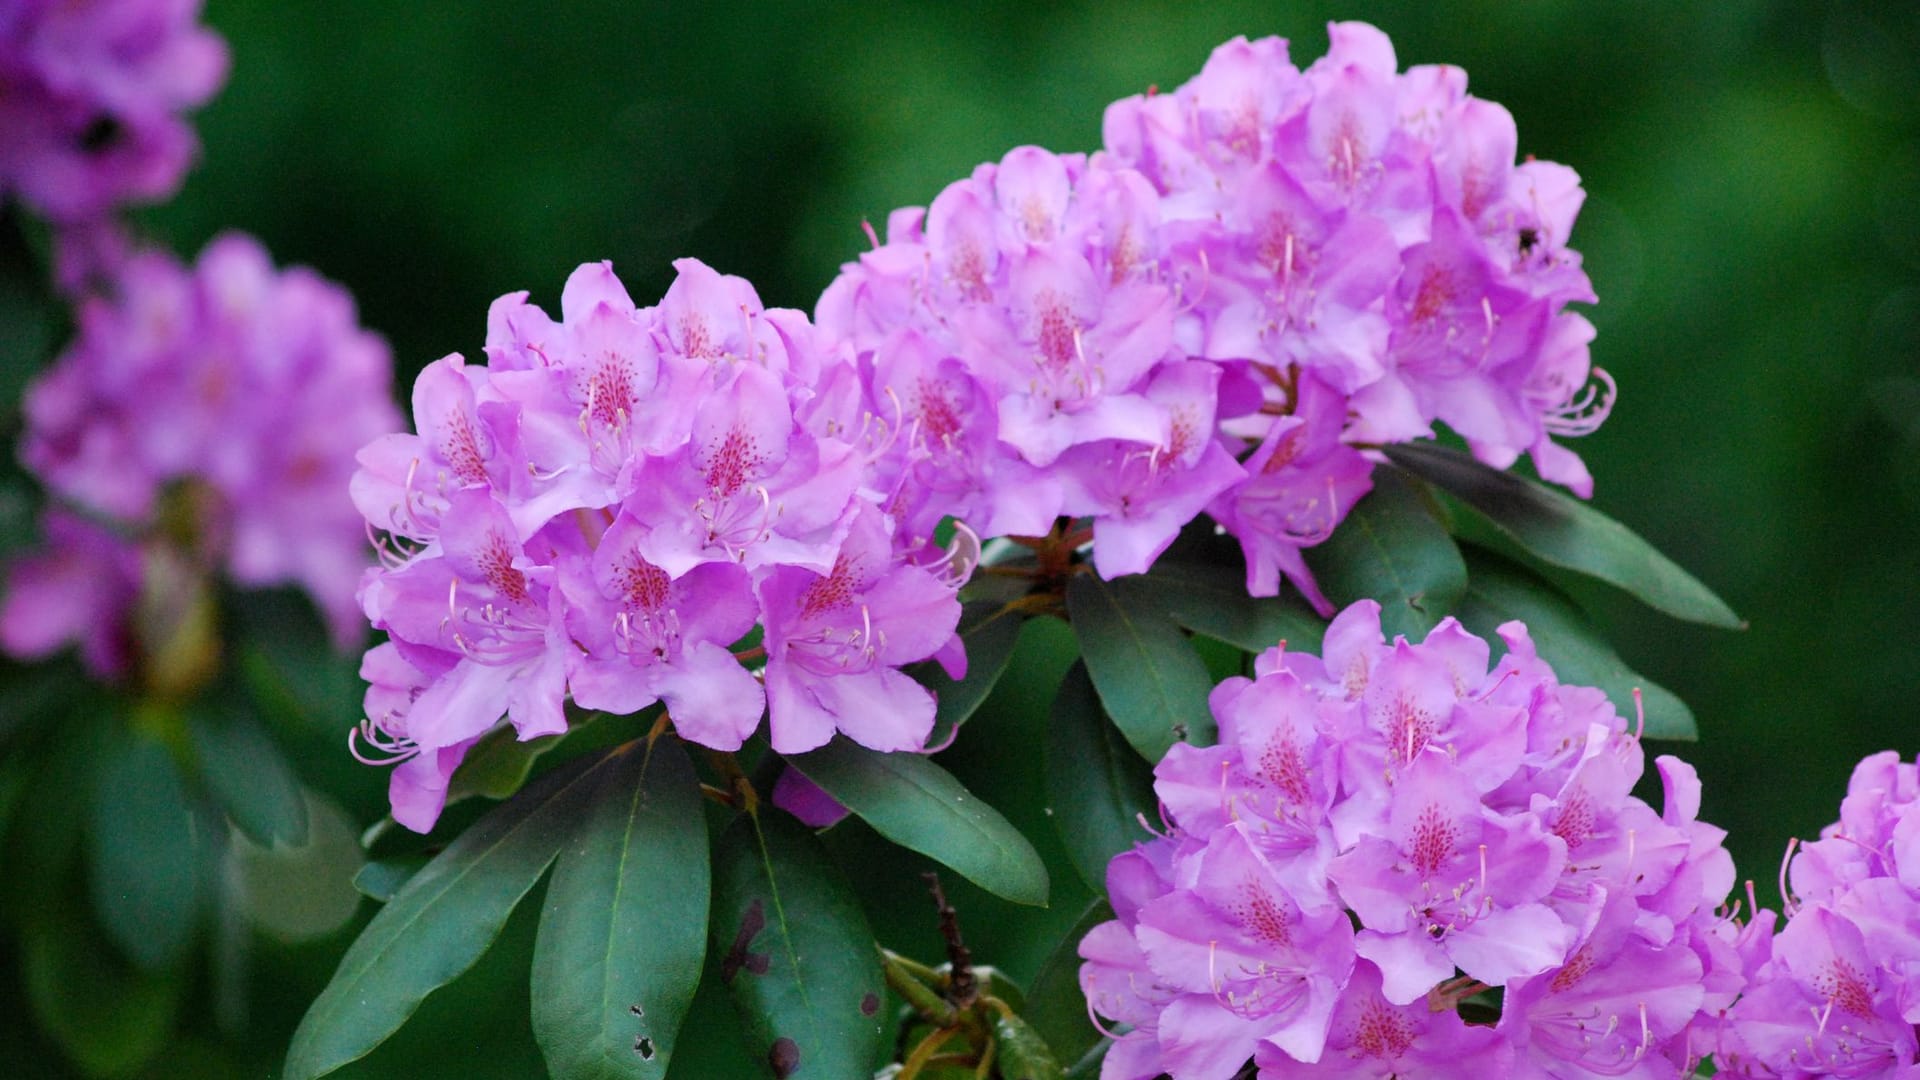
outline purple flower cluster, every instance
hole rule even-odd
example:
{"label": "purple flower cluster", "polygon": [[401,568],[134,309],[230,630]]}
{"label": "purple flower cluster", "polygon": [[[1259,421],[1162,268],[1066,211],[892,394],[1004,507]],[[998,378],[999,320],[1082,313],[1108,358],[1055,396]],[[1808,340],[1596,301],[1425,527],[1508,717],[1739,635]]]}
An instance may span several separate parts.
{"label": "purple flower cluster", "polygon": [[847,267],[818,304],[821,333],[856,350],[869,406],[901,425],[891,456],[913,498],[939,490],[948,509],[984,535],[1039,533],[1060,513],[1094,519],[1096,564],[1104,576],[1144,571],[1185,523],[1204,509],[1242,542],[1255,595],[1273,595],[1283,574],[1328,612],[1298,552],[1326,537],[1370,486],[1367,448],[1431,435],[1436,420],[1461,433],[1479,458],[1502,469],[1529,452],[1542,476],[1589,495],[1592,481],[1577,457],[1551,439],[1593,431],[1612,405],[1612,383],[1588,362],[1592,325],[1564,306],[1594,297],[1567,238],[1584,195],[1571,169],[1533,160],[1515,165],[1515,123],[1501,106],[1468,96],[1459,68],[1419,66],[1400,74],[1388,39],[1364,23],[1333,24],[1329,54],[1303,72],[1290,64],[1283,40],[1230,41],[1179,91],[1120,100],[1106,112],[1104,153],[1060,156],[1026,146],[945,189],[927,209],[892,214],[885,241]]}
{"label": "purple flower cluster", "polygon": [[386,565],[369,573],[359,593],[366,615],[392,639],[367,654],[366,750],[398,763],[390,788],[396,820],[423,831],[436,819],[452,771],[468,748],[504,715],[523,739],[565,730],[564,702],[624,714],[663,701],[680,735],[713,749],[736,750],[767,713],[772,746],[783,753],[815,749],[839,731],[876,750],[921,750],[935,717],[933,696],[898,668],[934,656],[957,675],[964,669],[956,594],[977,559],[977,542],[963,528],[947,550],[934,546],[932,528],[944,514],[917,512],[928,496],[890,454],[902,433],[870,410],[861,371],[842,354],[823,351],[803,313],[764,307],[748,282],[682,259],[676,281],[657,305],[638,309],[605,262],[582,266],[567,280],[557,322],[519,293],[500,298],[489,313],[484,367],[451,355],[427,367],[413,389],[416,434],[388,434],[362,449],[351,492],[366,519],[389,536]]}
{"label": "purple flower cluster", "polygon": [[1323,659],[1275,648],[1256,660],[1256,677],[1227,679],[1211,696],[1221,741],[1208,749],[1176,744],[1155,771],[1168,833],[1112,860],[1107,884],[1117,919],[1097,927],[1081,943],[1081,983],[1092,1009],[1127,1026],[1104,1061],[1103,1080],[1227,1080],[1253,1058],[1263,1078],[1302,1076],[1500,1077],[1677,1076],[1708,1048],[1701,1030],[1739,994],[1743,965],[1737,926],[1714,911],[1734,884],[1721,830],[1696,820],[1700,789],[1693,768],[1670,756],[1656,760],[1667,798],[1660,812],[1630,794],[1644,767],[1641,744],[1598,689],[1560,685],[1518,622],[1499,628],[1508,653],[1490,668],[1488,644],[1446,619],[1420,644],[1382,642],[1377,605],[1365,600],[1343,611],[1327,630]]}
{"label": "purple flower cluster", "polygon": [[399,422],[390,400],[391,362],[386,344],[360,327],[346,291],[303,268],[276,271],[267,252],[253,239],[231,233],[212,242],[192,268],[161,252],[143,252],[121,265],[111,295],[88,297],[78,311],[78,340],[26,392],[22,460],[65,506],[49,509],[42,525],[49,548],[10,567],[5,604],[0,609],[0,645],[15,656],[36,657],[78,640],[88,665],[103,676],[118,673],[128,658],[124,642],[129,608],[142,586],[143,542],[186,543],[196,560],[249,587],[293,583],[309,592],[343,646],[359,640],[365,627],[354,604],[354,589],[367,563],[365,527],[346,492],[355,449]]}
{"label": "purple flower cluster", "polygon": [[[1914,1024],[1920,1023],[1920,847],[1920,768],[1890,751],[1868,757],[1855,768],[1837,821],[1792,856],[1787,879],[1782,882],[1788,917],[1778,934],[1759,933],[1748,947],[1753,974],[1747,993],[1728,1015],[1714,1058],[1723,1075],[1775,1078],[1835,1077],[1920,1078],[1920,1048]],[[1770,929],[1773,912],[1755,925]]]}
{"label": "purple flower cluster", "polygon": [[[97,225],[120,204],[161,200],[175,192],[197,147],[195,136],[180,114],[209,100],[225,80],[229,59],[222,39],[198,23],[200,0],[11,0],[0,7],[0,132],[0,199],[15,196],[64,230]],[[82,244],[112,242],[97,229],[80,228]]]}

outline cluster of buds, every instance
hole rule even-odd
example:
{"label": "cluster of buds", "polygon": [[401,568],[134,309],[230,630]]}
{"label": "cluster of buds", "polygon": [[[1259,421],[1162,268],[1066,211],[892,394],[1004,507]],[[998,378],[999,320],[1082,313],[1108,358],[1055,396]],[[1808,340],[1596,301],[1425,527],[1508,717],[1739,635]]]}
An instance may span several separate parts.
{"label": "cluster of buds", "polygon": [[157,250],[135,255],[120,266],[108,291],[83,300],[76,342],[27,390],[21,458],[57,499],[42,519],[47,548],[12,565],[0,617],[0,643],[10,655],[33,659],[76,641],[88,666],[102,677],[122,675],[141,636],[149,650],[166,647],[169,634],[141,635],[130,630],[139,597],[167,610],[141,613],[173,624],[181,615],[164,596],[182,594],[183,583],[219,570],[240,586],[299,585],[312,597],[342,648],[361,640],[365,625],[354,603],[355,588],[367,564],[365,526],[346,493],[356,448],[400,422],[390,399],[391,359],[385,343],[359,326],[353,302],[345,290],[300,267],[278,272],[257,241],[233,233],[213,241],[192,268]]}
{"label": "cluster of buds", "polygon": [[522,739],[566,730],[565,703],[623,714],[663,701],[680,736],[713,749],[737,750],[767,714],[771,745],[781,753],[815,749],[839,732],[880,751],[920,751],[934,723],[934,698],[899,667],[935,656],[957,677],[964,669],[957,594],[978,558],[977,542],[963,527],[944,549],[899,511],[907,478],[884,466],[899,432],[865,410],[856,392],[858,373],[844,355],[822,351],[804,314],[763,307],[749,283],[687,259],[658,305],[638,309],[605,262],[581,266],[566,283],[558,322],[517,293],[499,299],[489,314],[484,366],[451,355],[428,366],[414,386],[415,434],[386,435],[361,450],[351,494],[368,521],[385,535],[384,565],[369,573],[359,592],[366,616],[391,638],[366,656],[367,718],[354,743],[363,760],[396,761],[391,795],[396,819],[420,831],[432,826],[462,755],[505,714]]}
{"label": "cluster of buds", "polygon": [[927,208],[895,211],[884,243],[846,267],[817,308],[822,334],[857,353],[868,407],[905,425],[894,451],[913,513],[951,512],[983,535],[1038,532],[1060,513],[1094,520],[1094,562],[1105,576],[1142,572],[1203,509],[1242,543],[1254,595],[1274,595],[1283,574],[1330,614],[1299,553],[1329,535],[1370,485],[1372,448],[1431,435],[1436,420],[1462,434],[1478,458],[1502,469],[1529,452],[1542,476],[1589,495],[1592,481],[1577,457],[1551,439],[1593,431],[1612,407],[1612,383],[1588,361],[1592,326],[1565,305],[1594,298],[1567,239],[1584,195],[1572,170],[1546,162],[1515,163],[1515,123],[1503,107],[1467,95],[1461,70],[1433,65],[1398,73],[1391,44],[1372,26],[1333,24],[1329,54],[1301,72],[1278,39],[1223,44],[1196,78],[1175,92],[1124,99],[1107,109],[1104,151],[1087,157],[1020,148],[949,187]]}
{"label": "cluster of buds", "polygon": [[1517,622],[1499,628],[1507,654],[1490,667],[1490,645],[1446,619],[1420,644],[1382,641],[1377,605],[1363,600],[1332,621],[1321,658],[1277,648],[1258,657],[1255,677],[1225,680],[1211,696],[1221,742],[1206,749],[1177,744],[1155,770],[1166,833],[1112,860],[1106,881],[1116,916],[1082,941],[1081,984],[1094,1011],[1128,1026],[1105,1059],[1103,1080],[1228,1080],[1253,1058],[1261,1076],[1680,1076],[1711,1046],[1714,1018],[1734,1001],[1743,983],[1742,929],[1717,909],[1732,888],[1734,871],[1720,830],[1696,820],[1701,789],[1692,767],[1671,756],[1656,761],[1667,796],[1660,812],[1630,794],[1644,767],[1642,744],[1598,689],[1561,685]]}

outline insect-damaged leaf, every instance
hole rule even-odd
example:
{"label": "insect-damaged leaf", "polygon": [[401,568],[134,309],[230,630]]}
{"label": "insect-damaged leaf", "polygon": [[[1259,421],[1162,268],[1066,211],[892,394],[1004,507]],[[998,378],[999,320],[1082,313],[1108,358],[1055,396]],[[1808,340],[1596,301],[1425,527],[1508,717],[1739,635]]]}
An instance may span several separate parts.
{"label": "insect-damaged leaf", "polygon": [[562,849],[545,899],[532,969],[532,1023],[552,1076],[560,1080],[623,1080],[665,1077],[677,1033],[698,985],[707,942],[709,854],[697,778],[678,739],[669,736],[627,754],[600,773],[584,816]]}
{"label": "insect-damaged leaf", "polygon": [[886,1047],[881,1018],[882,984],[871,929],[853,891],[812,832],[783,812],[763,805],[757,816],[741,815],[721,838],[716,855],[711,949],[720,955],[719,973],[745,1021],[752,1055],[777,1080],[792,1077],[857,1077],[869,1075]]}

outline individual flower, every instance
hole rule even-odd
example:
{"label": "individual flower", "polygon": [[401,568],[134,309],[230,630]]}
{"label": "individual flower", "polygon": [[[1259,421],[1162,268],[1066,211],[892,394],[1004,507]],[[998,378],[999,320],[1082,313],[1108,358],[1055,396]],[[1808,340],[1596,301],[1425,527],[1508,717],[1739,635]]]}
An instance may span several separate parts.
{"label": "individual flower", "polygon": [[1275,648],[1256,660],[1254,677],[1226,679],[1210,698],[1221,739],[1213,748],[1176,744],[1154,770],[1167,832],[1114,859],[1109,872],[1116,916],[1083,941],[1082,985],[1094,1010],[1125,1025],[1102,1077],[1231,1078],[1252,1058],[1260,1076],[1678,1076],[1698,1057],[1697,1032],[1712,1029],[1745,980],[1740,928],[1718,910],[1733,882],[1719,831],[1697,823],[1698,782],[1684,762],[1659,758],[1667,805],[1658,813],[1630,793],[1644,763],[1638,738],[1596,690],[1560,685],[1517,622],[1500,627],[1505,657],[1447,618],[1420,643],[1382,640],[1376,603],[1363,600],[1335,617],[1319,657]]}
{"label": "individual flower", "polygon": [[[353,599],[357,582],[368,562],[364,524],[345,491],[358,445],[395,425],[389,352],[383,341],[361,328],[346,291],[302,267],[278,271],[256,240],[231,233],[212,242],[191,268],[160,252],[144,252],[123,265],[109,293],[82,302],[77,340],[27,389],[21,459],[57,499],[131,542],[163,541],[190,549],[194,563],[216,568],[242,586],[298,585],[308,593],[342,646],[359,639],[365,630]],[[98,602],[126,575],[101,575],[70,602],[110,615]],[[61,545],[65,564],[112,543],[90,526],[92,541]],[[51,571],[42,563],[17,570],[10,593]],[[47,519],[50,539],[82,527],[64,514]],[[8,650],[23,656],[33,650],[13,634]],[[92,634],[112,635],[112,619]]]}

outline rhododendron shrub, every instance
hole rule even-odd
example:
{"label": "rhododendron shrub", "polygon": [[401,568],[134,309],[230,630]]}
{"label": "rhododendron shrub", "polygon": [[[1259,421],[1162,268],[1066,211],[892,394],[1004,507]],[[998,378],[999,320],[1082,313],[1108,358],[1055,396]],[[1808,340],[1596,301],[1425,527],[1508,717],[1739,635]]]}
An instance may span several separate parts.
{"label": "rhododendron shrub", "polygon": [[[1579,601],[1605,585],[1693,623],[1744,625],[1705,585],[1585,502],[1596,482],[1568,441],[1600,427],[1616,397],[1580,306],[1596,302],[1573,237],[1585,191],[1571,168],[1526,156],[1512,117],[1447,65],[1402,68],[1380,30],[1336,22],[1326,56],[1297,67],[1280,39],[1230,40],[1186,84],[1113,102],[1088,153],[1019,146],[892,214],[804,311],[693,257],[677,261],[663,294],[636,298],[605,260],[472,311],[473,344],[419,369],[405,420],[391,402],[391,362],[342,289],[230,233],[187,266],[115,221],[114,209],[170,191],[193,149],[181,116],[219,85],[225,55],[189,3],[19,4],[0,16],[0,194],[56,226],[51,270],[75,307],[73,341],[27,391],[18,460],[44,489],[39,544],[8,556],[0,648],[58,692],[80,670],[105,687],[85,724],[23,721],[53,766],[0,768],[0,824],[31,878],[84,889],[120,960],[170,988],[194,979],[200,926],[213,925],[214,997],[244,964],[233,913],[255,861],[308,859],[310,795],[279,748],[311,735],[379,769],[390,813],[352,843],[353,885],[379,903],[293,1037],[283,1073],[308,1080],[359,1062],[486,953],[530,893],[531,1029],[551,1075],[571,1079],[686,1075],[689,1018],[771,1076],[1176,1080],[1296,1077],[1903,1076],[1918,1070],[1910,976],[1920,963],[1907,808],[1920,799],[1914,767],[1889,754],[1861,764],[1836,825],[1792,856],[1786,919],[1752,909],[1690,767],[1663,744],[1696,734],[1688,706],[1626,666]],[[314,720],[286,654],[358,658],[358,723]],[[33,988],[66,987],[47,920],[79,918],[51,892],[22,900]],[[944,957],[878,947],[905,940],[848,878],[853,864],[901,910],[922,901]],[[1034,953],[975,957],[967,934],[1013,909],[1091,900],[997,937]],[[165,1039],[100,1065],[70,1026],[40,1020],[92,1072],[134,1076]],[[732,1016],[694,1015],[701,985],[732,999]],[[1038,793],[1002,816],[1012,777]]]}

